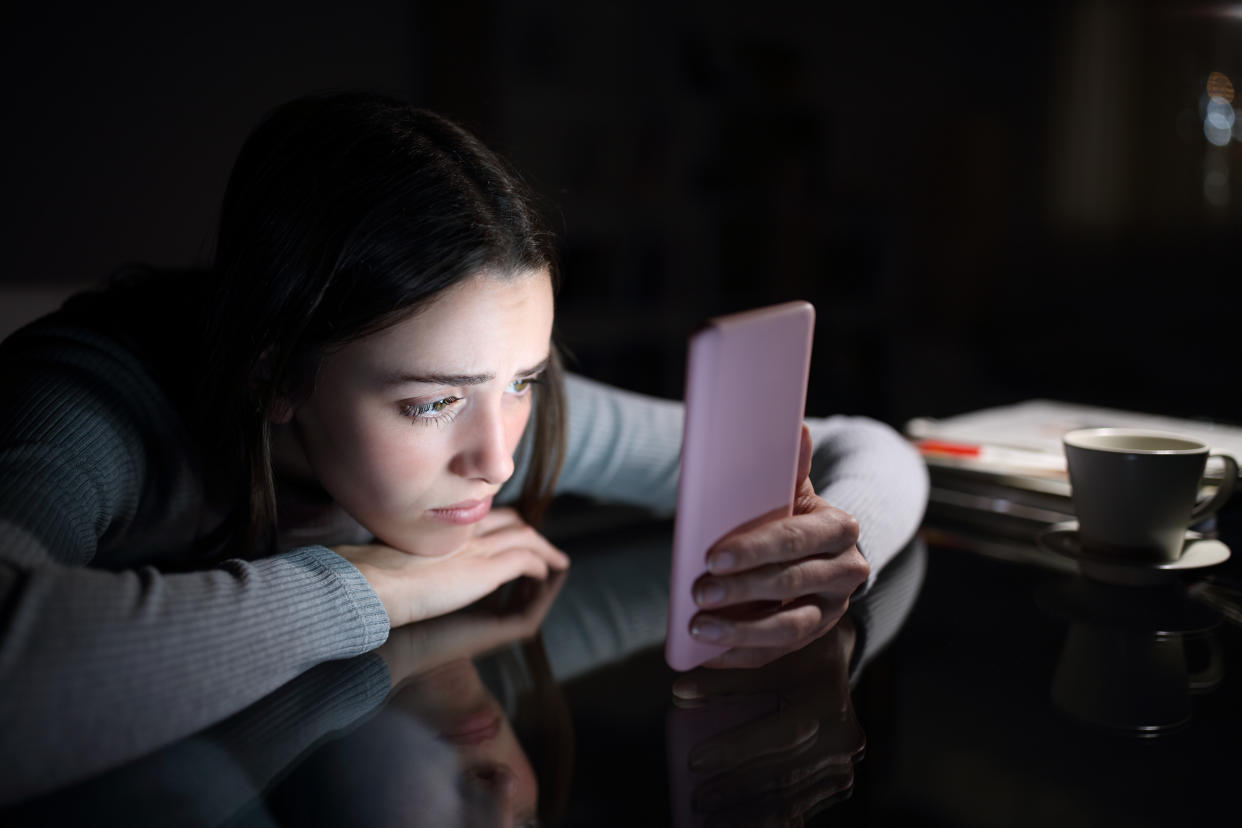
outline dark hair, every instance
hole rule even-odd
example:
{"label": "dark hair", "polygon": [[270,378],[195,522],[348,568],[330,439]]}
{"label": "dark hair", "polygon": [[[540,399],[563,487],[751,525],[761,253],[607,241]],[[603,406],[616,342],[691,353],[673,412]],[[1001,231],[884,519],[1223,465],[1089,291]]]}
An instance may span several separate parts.
{"label": "dark hair", "polygon": [[[281,399],[295,405],[311,391],[319,362],[328,351],[400,321],[445,289],[480,272],[503,279],[545,268],[558,284],[553,243],[521,179],[469,132],[442,117],[391,98],[362,93],[338,93],[301,98],[276,108],[249,136],[234,166],[222,205],[214,266],[217,289],[206,332],[200,391],[210,418],[201,423],[249,484],[234,513],[252,543],[271,544],[276,518],[268,416]],[[563,455],[563,394],[559,361],[555,352],[533,414],[531,463],[517,506],[527,520],[537,523],[551,494]]]}

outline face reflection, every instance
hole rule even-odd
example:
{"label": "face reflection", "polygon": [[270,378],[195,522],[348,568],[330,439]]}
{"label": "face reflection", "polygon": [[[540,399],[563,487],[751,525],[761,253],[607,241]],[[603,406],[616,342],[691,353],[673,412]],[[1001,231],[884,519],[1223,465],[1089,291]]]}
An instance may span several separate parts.
{"label": "face reflection", "polygon": [[533,384],[548,360],[553,316],[551,279],[545,270],[502,279],[480,274],[454,286],[410,318],[331,353],[322,362],[312,394],[293,412],[291,426],[310,472],[334,501],[384,543],[413,554],[442,555],[459,548],[470,536],[474,524],[489,510],[492,496],[513,473],[513,453],[530,415]]}
{"label": "face reflection", "polygon": [[456,751],[460,771],[472,797],[496,818],[496,825],[510,826],[524,824],[537,813],[538,785],[533,768],[500,704],[485,687],[474,664],[467,659],[448,663],[414,681],[401,691],[400,703],[436,731],[440,739]]}
{"label": "face reflection", "polygon": [[[511,724],[495,700],[489,697],[489,704],[449,725],[458,728],[441,734],[441,738],[451,744],[457,752],[463,777],[495,811],[500,825],[510,826],[524,824],[535,815],[537,808],[538,786],[534,771],[514,732]],[[483,725],[479,720],[486,716],[491,717],[491,724]]]}

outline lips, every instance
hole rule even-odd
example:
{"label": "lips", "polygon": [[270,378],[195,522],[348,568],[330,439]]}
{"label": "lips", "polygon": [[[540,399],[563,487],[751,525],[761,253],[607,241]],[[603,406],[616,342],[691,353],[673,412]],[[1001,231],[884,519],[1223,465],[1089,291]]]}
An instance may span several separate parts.
{"label": "lips", "polygon": [[441,508],[429,509],[427,513],[438,520],[453,524],[470,524],[481,520],[490,510],[492,503],[492,496],[485,497],[487,498],[464,501]]}
{"label": "lips", "polygon": [[477,745],[493,739],[499,733],[501,726],[500,715],[485,711],[467,717],[457,722],[450,731],[441,734],[442,738],[452,743],[460,745]]}

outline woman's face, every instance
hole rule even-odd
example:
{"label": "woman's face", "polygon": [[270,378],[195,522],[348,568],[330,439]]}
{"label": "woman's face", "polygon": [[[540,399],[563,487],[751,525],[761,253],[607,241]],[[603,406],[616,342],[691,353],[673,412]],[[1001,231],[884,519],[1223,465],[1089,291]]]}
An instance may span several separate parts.
{"label": "woman's face", "polygon": [[533,385],[549,359],[553,311],[552,281],[545,270],[502,279],[478,274],[448,289],[412,317],[333,352],[323,360],[311,395],[293,411],[291,424],[311,472],[328,494],[347,512],[383,542],[409,553],[440,556],[459,548],[491,506],[491,498],[514,471],[513,454],[531,412]]}

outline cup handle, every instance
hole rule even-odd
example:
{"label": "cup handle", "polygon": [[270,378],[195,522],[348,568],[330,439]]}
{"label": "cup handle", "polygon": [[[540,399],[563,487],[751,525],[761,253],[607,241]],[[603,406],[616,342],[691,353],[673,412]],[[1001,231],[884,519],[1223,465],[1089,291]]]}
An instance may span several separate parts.
{"label": "cup handle", "polygon": [[1208,663],[1201,669],[1188,675],[1188,688],[1190,692],[1195,693],[1207,692],[1218,686],[1224,676],[1224,658],[1221,646],[1215,635],[1210,631],[1204,636],[1208,649]]}
{"label": "cup handle", "polygon": [[1225,467],[1224,475],[1214,495],[1210,498],[1196,505],[1191,514],[1191,524],[1195,523],[1215,513],[1231,496],[1238,474],[1238,465],[1235,459],[1227,454],[1212,454],[1211,457],[1218,457],[1224,461]]}

